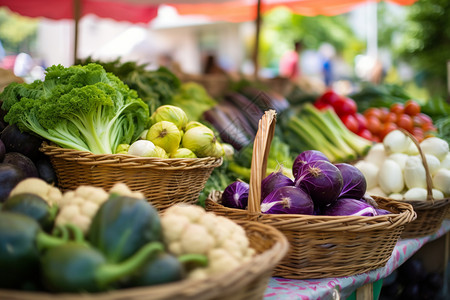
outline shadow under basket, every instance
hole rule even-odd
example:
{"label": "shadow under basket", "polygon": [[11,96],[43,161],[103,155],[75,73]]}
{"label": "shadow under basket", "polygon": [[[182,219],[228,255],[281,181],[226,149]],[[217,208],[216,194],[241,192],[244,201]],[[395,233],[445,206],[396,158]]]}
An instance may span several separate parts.
{"label": "shadow under basket", "polygon": [[99,300],[141,300],[145,299],[160,300],[212,300],[258,300],[262,299],[273,271],[274,266],[284,257],[288,249],[289,245],[285,237],[273,227],[255,222],[243,221],[237,221],[245,230],[251,246],[257,253],[250,261],[229,272],[212,276],[204,280],[185,280],[169,284],[157,285],[151,287],[131,288],[91,294],[84,293],[76,294],[55,294],[40,292],[28,292],[8,290],[0,290],[0,300],[78,300],[82,299]]}
{"label": "shadow under basket", "polygon": [[370,217],[358,216],[333,216],[290,214],[263,214],[260,209],[261,195],[261,182],[266,173],[267,159],[274,130],[275,111],[267,111],[260,121],[258,132],[255,138],[252,160],[248,205],[247,209],[235,209],[226,207],[221,204],[222,192],[217,191],[211,192],[205,204],[207,210],[234,220],[249,219],[275,227],[286,236],[290,244],[288,255],[276,266],[274,276],[295,279],[307,279],[348,276],[365,272],[385,266],[406,224],[415,219],[416,215],[411,205],[392,200],[373,197],[381,209],[390,210],[391,214]]}
{"label": "shadow under basket", "polygon": [[58,179],[58,187],[63,191],[76,189],[79,185],[90,185],[103,188],[108,191],[116,182],[125,183],[131,190],[142,192],[151,204],[159,210],[163,210],[176,203],[184,202],[193,203],[197,201],[199,194],[204,187],[206,182],[214,169],[222,164],[222,158],[207,157],[203,158],[185,158],[165,159],[153,157],[139,157],[122,154],[93,154],[89,152],[57,147],[44,142],[40,150],[49,157]]}

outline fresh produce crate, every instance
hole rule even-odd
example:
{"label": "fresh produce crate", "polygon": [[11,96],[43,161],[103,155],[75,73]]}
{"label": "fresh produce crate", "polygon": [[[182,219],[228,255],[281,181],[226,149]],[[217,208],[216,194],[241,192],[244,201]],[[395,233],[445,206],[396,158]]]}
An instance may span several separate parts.
{"label": "fresh produce crate", "polygon": [[211,299],[220,300],[234,299],[239,300],[257,300],[262,299],[274,267],[287,253],[289,246],[288,242],[282,233],[270,226],[256,222],[243,221],[235,221],[244,228],[251,246],[258,253],[251,260],[232,271],[210,277],[204,280],[184,280],[179,282],[148,287],[124,289],[101,293],[89,294],[55,294],[39,292],[32,292],[5,290],[0,290],[0,300],[40,300],[49,299],[70,300],[87,299],[104,300],[141,299],[164,300],[172,299],[195,300],[207,300]]}
{"label": "fresh produce crate", "polygon": [[89,152],[57,147],[44,142],[40,149],[45,154],[49,156],[58,179],[58,186],[63,191],[76,189],[79,185],[91,185],[109,190],[117,182],[123,182],[132,190],[142,192],[152,204],[159,210],[163,210],[175,203],[184,202],[191,203],[195,202],[214,168],[222,164],[223,159],[210,157],[200,158],[181,158],[165,159],[153,157],[139,157],[123,154],[93,154]]}
{"label": "fresh produce crate", "polygon": [[364,272],[384,266],[389,259],[396,244],[406,224],[415,219],[416,215],[411,205],[387,199],[376,198],[379,207],[391,211],[391,214],[367,217],[361,216],[331,216],[283,214],[262,214],[260,209],[261,189],[261,182],[266,173],[267,158],[275,127],[275,111],[267,111],[260,121],[258,132],[255,138],[253,151],[248,206],[247,210],[228,208],[221,205],[221,192],[212,192],[206,202],[206,208],[214,213],[228,217],[235,220],[248,219],[271,225],[281,231],[287,238],[291,246],[287,256],[275,267],[275,276],[296,279],[306,279],[347,276]]}
{"label": "fresh produce crate", "polygon": [[419,200],[398,200],[411,205],[417,214],[416,220],[406,225],[401,237],[402,238],[414,238],[426,236],[435,233],[441,226],[442,222],[450,212],[450,198],[439,199],[439,200],[433,198],[432,189],[433,186],[432,179],[425,155],[422,150],[419,143],[415,137],[406,130],[401,129],[402,132],[408,136],[415,144],[419,151],[425,171],[427,186],[427,201]]}

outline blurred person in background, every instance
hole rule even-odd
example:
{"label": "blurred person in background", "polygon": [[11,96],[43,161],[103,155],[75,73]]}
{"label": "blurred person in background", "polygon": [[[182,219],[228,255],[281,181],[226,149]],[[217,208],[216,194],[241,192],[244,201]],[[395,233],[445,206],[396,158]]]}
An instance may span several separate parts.
{"label": "blurred person in background", "polygon": [[220,66],[217,60],[215,55],[211,54],[208,54],[205,59],[204,67],[203,70],[203,74],[226,74],[225,70]]}
{"label": "blurred person in background", "polygon": [[334,79],[333,72],[333,60],[335,56],[336,52],[334,46],[328,43],[323,43],[319,48],[319,53],[322,59],[322,73],[324,82],[326,87],[331,87],[333,83]]}
{"label": "blurred person in background", "polygon": [[294,50],[289,50],[281,57],[279,65],[279,76],[286,77],[293,80],[297,79],[301,76],[300,63],[300,54],[303,48],[303,43],[299,40],[294,43]]}

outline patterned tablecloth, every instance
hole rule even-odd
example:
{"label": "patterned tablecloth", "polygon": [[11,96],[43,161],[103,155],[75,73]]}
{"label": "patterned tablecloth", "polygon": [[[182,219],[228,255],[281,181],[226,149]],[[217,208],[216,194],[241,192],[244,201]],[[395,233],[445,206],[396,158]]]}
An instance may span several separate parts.
{"label": "patterned tablecloth", "polygon": [[309,280],[296,280],[273,277],[270,281],[267,289],[265,293],[264,299],[273,300],[277,299],[292,300],[332,299],[333,290],[337,288],[342,300],[351,295],[356,289],[368,283],[374,282],[389,275],[428,242],[436,239],[443,235],[450,230],[450,220],[445,220],[437,233],[422,238],[399,240],[395,247],[392,255],[385,267],[361,274],[346,277]]}

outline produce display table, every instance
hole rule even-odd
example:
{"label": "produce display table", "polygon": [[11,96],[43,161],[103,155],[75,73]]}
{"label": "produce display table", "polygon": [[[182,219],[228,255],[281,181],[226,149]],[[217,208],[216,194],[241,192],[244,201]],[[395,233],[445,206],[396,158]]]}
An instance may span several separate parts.
{"label": "produce display table", "polygon": [[272,277],[265,293],[264,299],[268,299],[272,300],[279,299],[296,299],[300,300],[325,299],[333,299],[333,294],[337,290],[341,299],[345,299],[357,290],[357,299],[359,294],[369,291],[372,296],[371,288],[373,283],[388,276],[428,242],[432,241],[444,235],[450,231],[450,220],[445,220],[437,233],[425,237],[412,239],[399,240],[395,247],[392,255],[385,267],[365,273],[352,276],[336,278],[329,278],[309,280],[296,280]]}

